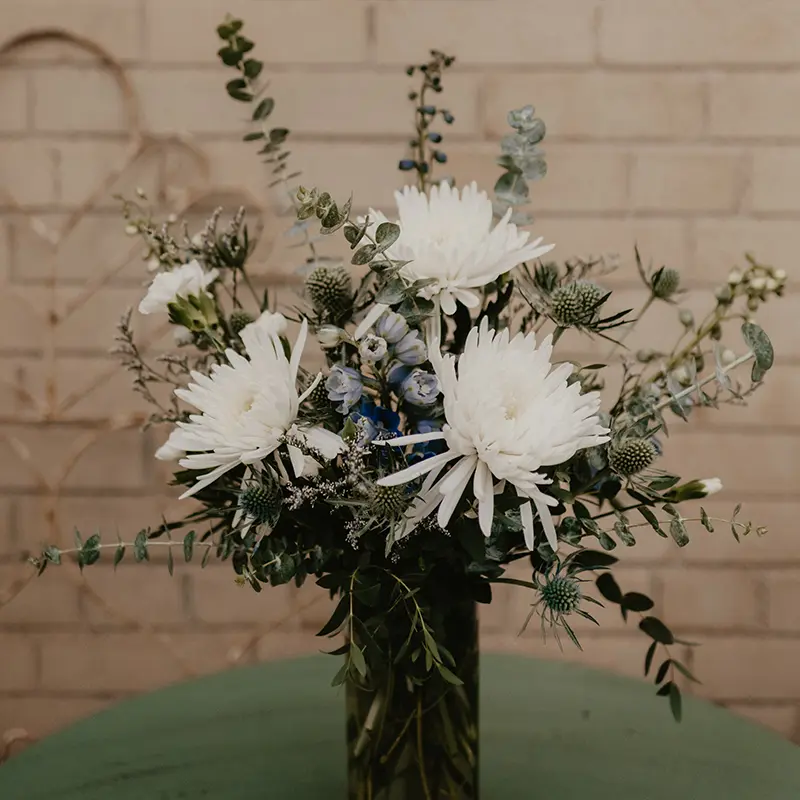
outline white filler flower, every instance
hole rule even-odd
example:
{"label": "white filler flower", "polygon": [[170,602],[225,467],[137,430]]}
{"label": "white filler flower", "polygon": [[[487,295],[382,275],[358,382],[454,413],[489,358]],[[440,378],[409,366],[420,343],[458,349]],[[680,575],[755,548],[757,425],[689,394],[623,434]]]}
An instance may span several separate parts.
{"label": "white filler flower", "polygon": [[266,309],[256,320],[245,327],[242,331],[245,331],[252,326],[262,328],[268,333],[274,333],[278,336],[283,336],[286,332],[288,323],[286,317],[279,312],[272,312]]}
{"label": "white filler flower", "polygon": [[[396,539],[403,537],[438,506],[438,523],[445,528],[472,477],[480,527],[485,536],[490,536],[494,511],[495,479],[512,483],[519,495],[533,501],[551,547],[557,548],[556,530],[548,508],[558,502],[539,488],[553,481],[537,470],[559,464],[571,458],[578,450],[608,441],[608,431],[599,421],[600,396],[597,392],[581,394],[579,383],[567,384],[573,365],[551,366],[552,340],[548,335],[537,349],[534,334],[518,335],[510,341],[508,330],[496,334],[484,319],[479,329],[471,330],[456,370],[455,356],[441,354],[437,341],[431,349],[430,359],[439,381],[447,423],[442,431],[401,437],[383,443],[400,446],[444,438],[449,450],[380,479],[377,484],[387,486],[402,484],[429,473]],[[529,501],[520,506],[526,545],[533,548],[533,510]],[[457,458],[457,462],[440,481],[435,481],[446,464]]]}
{"label": "white filler flower", "polygon": [[139,312],[145,315],[167,311],[167,305],[178,297],[199,296],[217,278],[219,273],[217,269],[205,271],[198,261],[194,260],[188,263],[157,274],[150,285],[146,294],[139,304]]}
{"label": "white filler flower", "polygon": [[[455,313],[457,300],[469,308],[475,308],[480,301],[475,291],[525,261],[540,257],[552,249],[554,245],[542,245],[541,237],[528,244],[529,232],[520,231],[509,221],[511,210],[492,228],[493,213],[491,198],[473,182],[460,191],[445,183],[431,188],[429,196],[414,187],[406,187],[395,195],[399,214],[400,238],[385,252],[391,259],[410,261],[399,273],[409,281],[432,279],[432,283],[421,290],[420,294],[427,299],[438,298],[443,312],[449,315]],[[373,233],[377,225],[388,220],[382,213],[369,210]]]}
{"label": "white filler flower", "polygon": [[[340,436],[320,427],[299,427],[295,424],[299,405],[315,388],[319,378],[299,397],[296,386],[298,368],[307,334],[307,323],[304,319],[289,361],[277,335],[258,325],[251,325],[241,332],[248,359],[231,350],[225,351],[229,364],[213,365],[210,375],[192,372],[192,382],[184,389],[177,389],[175,394],[201,412],[190,417],[190,421],[180,423],[169,438],[171,448],[189,453],[178,463],[187,469],[198,470],[210,469],[181,497],[187,497],[212,483],[237,465],[246,464],[258,469],[261,462],[278,448],[285,434],[304,440],[326,458],[333,458],[344,448]],[[287,445],[295,475],[303,474],[307,469],[305,456],[297,446]]]}

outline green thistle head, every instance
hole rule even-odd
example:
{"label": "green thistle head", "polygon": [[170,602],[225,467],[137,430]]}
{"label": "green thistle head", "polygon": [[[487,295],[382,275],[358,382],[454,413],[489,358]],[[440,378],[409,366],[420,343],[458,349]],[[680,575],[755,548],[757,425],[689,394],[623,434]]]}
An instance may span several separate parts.
{"label": "green thistle head", "polygon": [[651,287],[653,295],[660,299],[667,299],[673,296],[678,289],[680,284],[680,274],[676,269],[663,267],[652,276]]}
{"label": "green thistle head", "polygon": [[242,310],[234,310],[230,316],[230,324],[234,334],[238,334],[248,325],[254,321],[254,317],[246,311]]}
{"label": "green thistle head", "polygon": [[262,484],[252,483],[243,490],[239,499],[239,506],[247,516],[260,524],[274,525],[280,514],[282,499],[280,488],[276,481],[269,480]]}
{"label": "green thistle head", "polygon": [[329,398],[327,389],[325,383],[325,379],[319,381],[305,401],[313,408],[319,410],[326,410],[332,407],[333,403]]}
{"label": "green thistle head", "polygon": [[598,305],[604,294],[603,290],[593,282],[579,280],[557,288],[551,295],[551,315],[554,321],[561,327],[577,326],[590,324],[596,319],[598,312]]}
{"label": "green thistle head", "polygon": [[641,472],[653,463],[657,455],[656,446],[648,439],[629,439],[611,449],[609,456],[609,465],[613,472],[624,477],[631,476]]}
{"label": "green thistle head", "polygon": [[400,515],[404,511],[408,504],[405,490],[403,486],[375,486],[370,497],[370,504],[372,511],[386,518],[393,518]]}
{"label": "green thistle head", "polygon": [[352,306],[353,292],[352,282],[349,272],[343,267],[331,267],[321,266],[314,269],[307,277],[305,283],[306,291],[314,309],[321,317],[328,319],[338,319]]}
{"label": "green thistle head", "polygon": [[542,600],[548,609],[556,614],[567,615],[577,610],[580,606],[582,597],[578,581],[572,578],[557,576],[547,582],[541,590]]}

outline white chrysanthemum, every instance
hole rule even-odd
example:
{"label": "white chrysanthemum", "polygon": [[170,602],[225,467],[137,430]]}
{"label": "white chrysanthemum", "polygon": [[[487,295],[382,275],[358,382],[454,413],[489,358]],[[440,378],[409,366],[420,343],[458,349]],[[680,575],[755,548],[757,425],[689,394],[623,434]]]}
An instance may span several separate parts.
{"label": "white chrysanthemum", "polygon": [[287,328],[287,319],[282,313],[266,310],[253,322],[246,326],[243,330],[244,331],[253,326],[262,328],[269,333],[274,333],[279,336],[284,335]]}
{"label": "white chrysanthemum", "polygon": [[160,312],[166,312],[168,304],[178,297],[199,296],[217,278],[219,273],[217,269],[205,271],[198,261],[194,260],[188,263],[157,274],[150,285],[146,294],[139,304],[139,312],[145,315]]}
{"label": "white chrysanthemum", "polygon": [[[429,196],[414,187],[406,187],[395,195],[399,214],[400,238],[385,252],[391,259],[410,261],[399,273],[408,280],[433,279],[433,283],[421,290],[420,294],[429,299],[438,298],[445,314],[455,314],[457,300],[471,309],[479,304],[479,295],[473,290],[483,286],[527,260],[538,258],[551,250],[554,245],[542,245],[541,237],[528,244],[529,232],[520,231],[509,221],[511,210],[492,228],[493,212],[491,199],[473,183],[459,191],[445,183],[431,188]],[[371,230],[387,219],[382,213],[370,210]]]}
{"label": "white chrysanthemum", "polygon": [[[457,367],[454,355],[441,355],[437,341],[431,348],[430,359],[439,380],[447,423],[442,431],[396,438],[385,443],[401,446],[444,438],[449,450],[379,480],[379,485],[397,485],[430,473],[404,522],[399,539],[438,506],[438,523],[445,528],[472,477],[480,527],[485,536],[491,535],[496,480],[511,482],[519,495],[530,499],[538,512],[550,546],[557,548],[556,530],[548,508],[558,502],[539,488],[551,482],[539,468],[557,465],[571,458],[578,450],[608,441],[608,431],[598,420],[599,393],[581,394],[579,383],[567,384],[573,365],[551,366],[552,340],[548,335],[538,348],[533,334],[519,334],[510,341],[508,330],[496,335],[485,318],[479,329],[471,330]],[[530,501],[520,506],[526,544],[533,548],[533,515]],[[434,482],[445,465],[459,459],[441,480]]]}
{"label": "white chrysanthemum", "polygon": [[[289,362],[277,335],[258,326],[250,326],[241,333],[248,359],[232,350],[225,351],[229,364],[213,365],[210,375],[192,372],[192,383],[185,389],[176,389],[176,395],[201,412],[180,423],[169,438],[171,448],[189,453],[178,462],[187,469],[208,470],[182,497],[190,496],[211,483],[239,464],[246,464],[258,469],[263,460],[277,449],[285,434],[304,440],[326,458],[333,458],[344,448],[340,436],[320,427],[303,427],[296,424],[299,405],[317,385],[319,378],[299,397],[296,386],[297,372],[307,333],[307,324],[304,319]],[[295,475],[308,474],[307,458],[297,446],[287,445]],[[279,471],[284,471],[282,464],[278,463]]]}

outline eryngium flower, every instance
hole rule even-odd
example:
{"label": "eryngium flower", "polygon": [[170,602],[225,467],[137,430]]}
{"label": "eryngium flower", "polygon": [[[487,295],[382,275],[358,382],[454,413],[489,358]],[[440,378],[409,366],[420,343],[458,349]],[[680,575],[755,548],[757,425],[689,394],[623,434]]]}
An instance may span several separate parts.
{"label": "eryngium flower", "polygon": [[655,445],[648,439],[628,439],[612,449],[609,455],[609,466],[616,474],[626,477],[642,472],[655,460],[657,453]]}
{"label": "eryngium flower", "polygon": [[603,291],[594,283],[582,280],[578,280],[555,289],[551,296],[551,316],[558,325],[566,327],[591,324],[598,315],[598,305],[603,296]]}
{"label": "eryngium flower", "polygon": [[[581,395],[579,382],[567,384],[572,368],[571,363],[551,368],[552,338],[547,336],[538,348],[533,334],[519,334],[509,341],[508,329],[497,335],[484,319],[479,329],[471,330],[457,366],[454,355],[441,354],[438,341],[431,345],[430,359],[439,380],[447,423],[442,431],[411,435],[388,441],[397,446],[444,439],[449,450],[379,480],[378,485],[398,485],[430,473],[405,519],[404,527],[394,538],[402,538],[438,506],[438,524],[445,528],[472,477],[480,527],[487,538],[491,533],[494,510],[494,479],[510,482],[520,496],[529,499],[536,508],[552,549],[557,547],[556,531],[548,507],[559,505],[556,499],[544,493],[540,487],[553,482],[538,470],[563,463],[581,449],[608,441],[608,431],[599,421],[600,396],[597,392]],[[530,501],[521,505],[521,515],[527,547],[534,547],[533,510]],[[445,465],[456,458],[458,463],[436,482]]]}
{"label": "eryngium flower", "polygon": [[[201,412],[191,416],[189,422],[179,422],[169,439],[170,446],[189,454],[180,460],[181,466],[193,470],[207,470],[182,497],[189,497],[240,464],[257,465],[276,450],[287,433],[304,440],[326,458],[334,458],[344,447],[339,436],[319,426],[296,426],[299,405],[314,388],[314,384],[299,396],[296,386],[298,368],[307,334],[307,324],[304,319],[289,361],[277,335],[254,324],[241,332],[247,358],[230,349],[226,351],[228,364],[214,364],[209,375],[191,372],[192,382],[184,389],[177,389],[174,394]],[[296,475],[304,469],[305,457],[298,447],[289,444],[288,450]]]}
{"label": "eryngium flower", "polygon": [[318,266],[307,277],[305,283],[306,291],[315,311],[321,316],[325,317],[338,318],[351,307],[353,296],[353,289],[350,274],[344,267],[336,267]]}
{"label": "eryngium flower", "polygon": [[678,289],[680,284],[680,274],[676,269],[664,267],[658,270],[653,276],[651,283],[652,292],[655,297],[662,299],[667,299],[673,296]]}
{"label": "eryngium flower", "polygon": [[568,615],[580,608],[581,596],[580,587],[578,581],[572,578],[557,576],[545,584],[541,590],[542,601],[549,610],[560,615]]}
{"label": "eryngium flower", "polygon": [[[460,191],[445,183],[431,188],[429,196],[410,186],[395,194],[399,215],[400,237],[386,252],[388,258],[410,262],[400,269],[400,275],[409,281],[432,279],[433,283],[421,289],[420,295],[429,299],[438,297],[445,315],[455,313],[457,300],[472,309],[481,302],[476,291],[525,261],[536,259],[551,250],[554,245],[542,245],[541,237],[528,244],[529,233],[520,231],[510,222],[511,210],[492,228],[492,200],[474,182]],[[382,213],[370,210],[371,230],[387,219]]]}
{"label": "eryngium flower", "polygon": [[139,304],[139,312],[144,315],[162,312],[166,312],[169,304],[179,297],[198,296],[218,277],[219,273],[215,268],[206,272],[198,261],[194,260],[188,263],[157,274],[150,285],[146,294]]}

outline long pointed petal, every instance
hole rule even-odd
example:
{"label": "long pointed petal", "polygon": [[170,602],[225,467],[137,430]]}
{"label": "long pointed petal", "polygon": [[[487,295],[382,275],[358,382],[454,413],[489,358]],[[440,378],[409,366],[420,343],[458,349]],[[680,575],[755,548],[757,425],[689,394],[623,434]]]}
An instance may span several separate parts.
{"label": "long pointed petal", "polygon": [[478,502],[478,517],[481,530],[487,538],[491,535],[492,523],[494,512],[494,497],[492,475],[485,462],[479,461],[475,471],[473,489]]}
{"label": "long pointed petal", "polygon": [[423,443],[446,438],[445,433],[440,431],[433,431],[428,433],[414,434],[398,437],[391,439],[375,440],[371,443],[378,445],[384,445],[401,446],[413,444]]}
{"label": "long pointed petal", "polygon": [[439,466],[444,464],[459,456],[456,452],[448,451],[448,452],[431,457],[397,472],[380,478],[376,483],[380,486],[394,486],[406,483],[429,472]]}
{"label": "long pointed petal", "polygon": [[446,528],[471,477],[478,459],[474,457],[463,457],[459,463],[451,470],[439,486],[439,492],[444,496],[438,511],[438,523],[442,528]]}
{"label": "long pointed petal", "polygon": [[361,322],[357,327],[354,333],[354,340],[360,340],[389,307],[387,304],[380,303],[376,303],[370,310]]}
{"label": "long pointed petal", "polygon": [[544,500],[537,495],[532,498],[542,523],[547,540],[553,551],[557,553],[558,547],[558,541],[554,523],[548,507]]}
{"label": "long pointed petal", "polygon": [[291,354],[291,359],[289,365],[291,377],[296,380],[300,362],[307,337],[308,325],[307,319],[303,318],[300,329]]}

